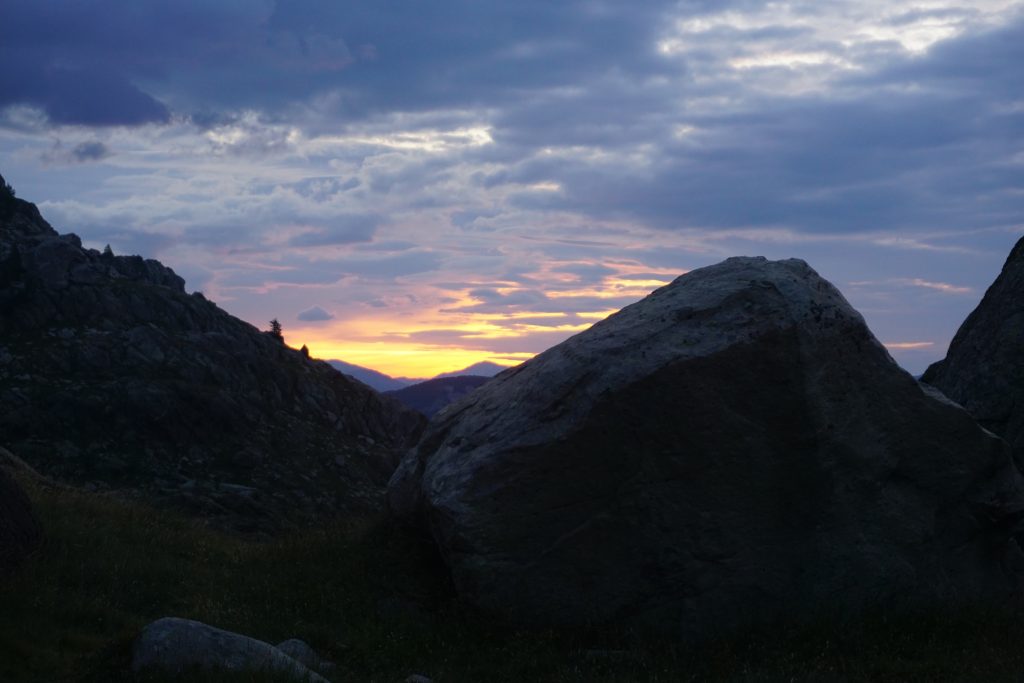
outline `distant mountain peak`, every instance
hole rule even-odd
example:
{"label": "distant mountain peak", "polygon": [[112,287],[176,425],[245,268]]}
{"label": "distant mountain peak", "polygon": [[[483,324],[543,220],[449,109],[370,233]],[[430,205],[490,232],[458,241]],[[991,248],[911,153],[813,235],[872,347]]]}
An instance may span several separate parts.
{"label": "distant mountain peak", "polygon": [[487,361],[483,361],[474,364],[460,370],[447,372],[439,374],[435,378],[453,377],[470,375],[475,376],[492,377],[507,369],[510,366],[505,366],[495,363]]}
{"label": "distant mountain peak", "polygon": [[398,390],[415,383],[419,381],[403,378],[394,378],[376,370],[335,359],[326,362],[340,372],[355,379],[379,392],[385,392]]}
{"label": "distant mountain peak", "polygon": [[408,407],[421,413],[429,419],[450,404],[473,392],[474,390],[490,381],[492,377],[473,375],[459,375],[457,376],[441,376],[386,393]]}
{"label": "distant mountain peak", "polygon": [[488,361],[480,362],[459,370],[441,373],[432,377],[421,378],[393,377],[376,370],[344,361],[335,359],[327,361],[330,365],[339,371],[383,393],[397,391],[407,387],[437,379],[468,376],[492,378],[509,367]]}

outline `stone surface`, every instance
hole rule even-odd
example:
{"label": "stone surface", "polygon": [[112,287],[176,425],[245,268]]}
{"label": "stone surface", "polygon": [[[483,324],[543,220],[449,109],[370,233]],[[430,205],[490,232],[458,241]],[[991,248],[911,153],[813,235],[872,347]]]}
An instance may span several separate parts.
{"label": "stone surface", "polygon": [[16,481],[10,477],[4,469],[0,467],[0,573],[9,572],[18,567],[39,544],[42,538],[42,532],[33,511],[30,501]]}
{"label": "stone surface", "polygon": [[9,197],[0,202],[0,432],[4,444],[46,476],[90,488],[119,490],[208,518],[218,526],[245,531],[275,529],[383,506],[383,490],[401,454],[426,421],[420,416],[220,309],[201,294],[187,294],[182,279],[157,261],[83,248],[76,235],[58,235],[32,204]]}
{"label": "stone surface", "polygon": [[922,377],[922,381],[932,384],[965,408],[986,428],[1004,437],[1011,445],[1019,462],[1024,463],[1024,238],[1015,245],[1002,270],[977,307],[962,324],[951,343],[946,358],[930,366]]}
{"label": "stone surface", "polygon": [[1024,505],[1022,483],[1005,443],[984,431],[959,406],[933,397],[896,364],[839,292],[802,261],[735,258],[691,273],[496,379],[439,413],[391,479],[388,504],[400,519],[427,526],[448,565],[459,593],[474,604],[520,622],[539,624],[621,623],[697,638],[756,623],[810,618],[820,612],[850,614],[867,606],[897,607],[1006,599],[1020,590],[1020,550],[1012,536],[1014,516]]}
{"label": "stone surface", "polygon": [[132,671],[161,670],[173,673],[187,673],[190,669],[219,670],[234,672],[278,672],[292,675],[295,680],[313,683],[328,683],[327,680],[284,652],[265,642],[212,627],[197,621],[168,617],[153,622],[144,629],[133,646]]}
{"label": "stone surface", "polygon": [[321,658],[309,644],[299,639],[290,639],[276,645],[277,649],[297,661],[310,670],[325,674],[334,669],[334,664]]}

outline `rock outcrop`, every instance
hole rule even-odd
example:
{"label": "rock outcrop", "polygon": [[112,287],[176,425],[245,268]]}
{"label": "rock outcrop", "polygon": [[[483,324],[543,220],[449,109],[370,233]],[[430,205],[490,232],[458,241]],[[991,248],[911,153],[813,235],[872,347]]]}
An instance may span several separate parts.
{"label": "rock outcrop", "polygon": [[58,235],[32,204],[6,196],[0,204],[0,439],[43,474],[80,485],[124,490],[214,519],[220,525],[243,530],[270,529],[345,512],[380,507],[383,490],[401,452],[422,428],[422,417],[284,344],[281,340],[229,315],[198,293],[187,295],[182,279],[158,261],[84,248],[76,235]]}
{"label": "rock outcrop", "polygon": [[16,482],[0,467],[0,575],[16,568],[22,563],[29,553],[39,545],[42,535],[39,524],[33,512],[30,500]]}
{"label": "rock outcrop", "polygon": [[978,307],[969,315],[952,340],[946,358],[930,366],[922,377],[922,381],[929,383],[966,408],[984,427],[1002,436],[1010,443],[1019,462],[1024,463],[1024,238],[1014,247],[998,277],[987,291]]}
{"label": "rock outcrop", "polygon": [[471,602],[517,621],[536,624],[629,623],[694,638],[781,618],[800,620],[822,612],[848,615],[868,606],[928,605],[1003,599],[1019,590],[1020,551],[1011,535],[1016,513],[1024,506],[1024,488],[1005,443],[984,431],[960,407],[931,394],[898,367],[839,292],[802,261],[735,258],[691,273],[494,380],[438,414],[389,484],[389,502],[394,513],[410,523],[425,522],[449,567],[458,591]]}
{"label": "rock outcrop", "polygon": [[[197,670],[247,673],[274,672],[304,683],[329,683],[326,679],[290,655],[268,643],[239,634],[223,630],[192,620],[169,617],[155,621],[144,628],[133,647],[132,670],[136,672],[157,671],[179,674]],[[299,641],[285,641],[293,646]],[[306,656],[316,657],[315,652]]]}

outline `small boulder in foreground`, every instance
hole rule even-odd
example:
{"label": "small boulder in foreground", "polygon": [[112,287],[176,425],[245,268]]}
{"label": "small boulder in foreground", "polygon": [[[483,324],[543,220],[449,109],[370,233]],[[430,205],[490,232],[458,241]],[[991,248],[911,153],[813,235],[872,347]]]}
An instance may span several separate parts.
{"label": "small boulder in foreground", "polygon": [[268,643],[186,619],[168,617],[158,620],[145,627],[136,641],[133,653],[132,670],[136,672],[153,669],[176,673],[185,673],[192,669],[219,670],[234,672],[261,672],[270,671],[291,674],[296,681],[312,683],[329,683],[327,680],[284,652]]}

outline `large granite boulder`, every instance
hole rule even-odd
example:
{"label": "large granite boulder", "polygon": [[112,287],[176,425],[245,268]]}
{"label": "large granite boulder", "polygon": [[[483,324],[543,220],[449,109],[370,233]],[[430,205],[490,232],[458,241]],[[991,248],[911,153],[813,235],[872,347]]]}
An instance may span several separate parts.
{"label": "large granite boulder", "polygon": [[114,489],[207,518],[216,525],[242,531],[268,531],[340,515],[381,509],[386,485],[402,453],[426,423],[423,417],[283,343],[282,339],[229,315],[199,293],[186,293],[183,280],[159,261],[86,248],[75,234],[59,235],[41,216],[34,205],[6,194],[0,200],[0,432],[6,445],[47,477],[91,488]]}
{"label": "large granite boulder", "polygon": [[921,380],[933,385],[964,407],[986,428],[1004,437],[1011,445],[1020,462],[1024,462],[1024,238],[1015,245],[1000,274],[987,291],[978,307],[969,315],[952,340],[946,358],[930,366]]}
{"label": "large granite boulder", "polygon": [[1003,599],[1018,592],[1021,553],[1012,537],[1013,517],[1024,504],[1024,488],[1004,442],[981,429],[964,410],[923,387],[898,367],[839,292],[802,261],[734,258],[691,273],[496,379],[439,413],[391,479],[388,502],[399,518],[428,526],[462,595],[474,604],[522,622],[537,624],[628,623],[691,637],[777,619],[802,619],[821,613],[848,615],[867,606],[926,605]]}
{"label": "large granite boulder", "polygon": [[254,674],[273,672],[304,683],[329,683],[326,679],[286,652],[263,641],[213,627],[200,622],[181,618],[168,617],[157,620],[144,628],[133,646],[132,670],[136,672],[157,671],[180,674],[196,670],[233,672]]}
{"label": "large granite boulder", "polygon": [[0,574],[13,570],[24,560],[29,553],[37,547],[42,537],[41,530],[28,498],[19,485],[0,467]]}

